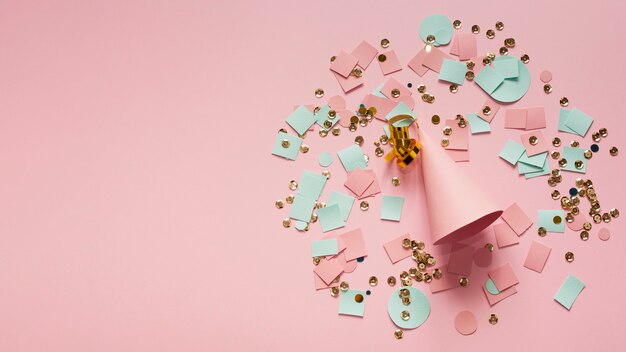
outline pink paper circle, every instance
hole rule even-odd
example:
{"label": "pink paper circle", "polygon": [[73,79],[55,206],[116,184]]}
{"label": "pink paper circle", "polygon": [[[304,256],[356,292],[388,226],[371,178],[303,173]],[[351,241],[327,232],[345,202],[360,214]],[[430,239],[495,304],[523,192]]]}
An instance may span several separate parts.
{"label": "pink paper circle", "polygon": [[469,335],[474,333],[477,329],[477,320],[474,314],[470,311],[462,311],[456,316],[455,321],[455,327],[458,332],[463,335]]}
{"label": "pink paper circle", "polygon": [[577,231],[582,229],[585,222],[587,222],[587,218],[584,213],[580,213],[580,214],[574,217],[574,221],[570,223],[567,223],[567,226],[572,230]]}
{"label": "pink paper circle", "polygon": [[545,70],[540,73],[540,78],[542,82],[547,83],[551,81],[552,79],[552,73],[549,71]]}
{"label": "pink paper circle", "polygon": [[345,98],[339,95],[335,95],[329,99],[328,104],[334,111],[343,110],[346,108],[346,103]]}
{"label": "pink paper circle", "polygon": [[601,240],[605,241],[609,240],[610,236],[610,231],[606,228],[601,228],[598,232],[598,236]]}
{"label": "pink paper circle", "polygon": [[349,110],[339,110],[338,113],[340,117],[338,124],[343,127],[347,127],[346,128],[350,126],[350,118],[355,114]]}
{"label": "pink paper circle", "polygon": [[480,267],[487,267],[491,264],[492,260],[492,253],[486,248],[482,247],[477,250],[476,251],[473,258],[475,264]]}

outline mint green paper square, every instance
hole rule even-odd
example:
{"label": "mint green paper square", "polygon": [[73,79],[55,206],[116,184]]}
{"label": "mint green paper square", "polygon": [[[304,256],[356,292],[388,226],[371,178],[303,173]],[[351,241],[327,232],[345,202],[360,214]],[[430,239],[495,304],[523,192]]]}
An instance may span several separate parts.
{"label": "mint green paper square", "polygon": [[474,81],[488,94],[490,95],[504,82],[504,77],[498,72],[490,66],[485,66],[479,73],[475,75]]}
{"label": "mint green paper square", "polygon": [[[565,214],[563,210],[538,210],[538,217],[537,226],[545,228],[547,232],[564,233],[565,227]],[[556,217],[560,217],[560,221],[559,221]]]}
{"label": "mint green paper square", "polygon": [[472,134],[485,133],[486,133],[491,131],[490,124],[486,121],[481,118],[475,113],[469,113],[471,114],[467,114],[467,116],[470,128]]}
{"label": "mint green paper square", "polygon": [[305,170],[302,175],[299,182],[298,187],[298,193],[307,195],[317,200],[323,191],[324,188],[327,181],[326,177],[320,174]]}
{"label": "mint green paper square", "polygon": [[[548,163],[547,161],[547,157],[543,158],[543,163],[541,166],[537,166],[522,162],[521,163],[522,158],[518,163],[518,173],[526,175],[526,174],[533,173],[542,172],[545,168]],[[525,154],[524,152],[523,157]]]}
{"label": "mint green paper square", "polygon": [[332,124],[331,128],[339,121],[340,117],[338,112],[336,112],[336,115],[334,119],[330,119],[328,116],[329,111],[332,110],[329,105],[325,104],[327,105],[322,106],[316,115],[315,114],[317,124],[323,128],[325,128],[324,123],[326,120],[331,121]]}
{"label": "mint green paper square", "polygon": [[464,63],[454,60],[444,58],[441,67],[438,78],[440,80],[449,82],[454,83],[458,85],[462,85],[465,81],[465,75],[467,71],[467,67]]}
{"label": "mint green paper square", "polygon": [[545,152],[531,156],[531,157],[527,156],[526,152],[524,150],[524,152],[518,161],[519,163],[523,163],[531,166],[535,166],[537,168],[543,168],[544,165],[547,158],[548,152]]}
{"label": "mint green paper square", "polygon": [[519,143],[512,140],[508,140],[504,147],[500,152],[499,157],[503,159],[512,165],[515,165],[523,154],[525,153],[525,149],[523,145]]}
{"label": "mint green paper square", "polygon": [[494,69],[504,77],[504,79],[511,79],[519,77],[519,67],[517,58],[513,57],[505,56],[501,56],[499,60],[494,61],[493,64]]}
{"label": "mint green paper square", "polygon": [[318,257],[330,255],[336,255],[338,252],[338,242],[336,238],[331,239],[321,240],[312,240],[312,257]]}
{"label": "mint green paper square", "polygon": [[364,169],[367,167],[367,162],[365,161],[365,157],[360,146],[356,144],[352,144],[352,145],[344,149],[340,150],[337,154],[339,158],[347,172],[350,172],[357,168]]}
{"label": "mint green paper square", "polygon": [[525,179],[529,179],[550,174],[550,172],[551,172],[549,163],[546,158],[546,160],[542,169],[537,171],[533,171],[524,173]]}
{"label": "mint green paper square", "polygon": [[[341,292],[339,299],[339,314],[344,315],[358,316],[361,317],[364,315],[365,303],[367,295],[366,291],[356,290],[348,290],[345,292]],[[360,303],[355,300],[356,295],[361,295],[362,299]]]}
{"label": "mint green paper square", "polygon": [[305,222],[310,222],[311,218],[316,201],[317,198],[309,195],[298,193],[294,198],[294,200],[290,210],[289,217],[293,219],[299,220]]}
{"label": "mint green paper square", "polygon": [[299,135],[303,135],[316,121],[316,117],[308,108],[303,105],[301,105],[290,114],[286,120],[287,124],[293,128]]}
{"label": "mint green paper square", "polygon": [[[566,167],[561,167],[561,170],[570,171],[580,173],[585,173],[586,171],[587,160],[584,156],[584,150],[576,147],[564,146],[562,153],[562,158],[568,161]],[[575,166],[575,162],[578,160],[582,161],[582,168],[578,170]]]}
{"label": "mint green paper square", "polygon": [[381,217],[382,220],[400,221],[404,200],[404,198],[399,196],[382,196]]}
{"label": "mint green paper square", "polygon": [[331,205],[335,204],[339,205],[340,210],[344,221],[347,221],[354,203],[355,202],[355,198],[346,194],[340,192],[332,191],[329,196],[327,201],[327,205]]}
{"label": "mint green paper square", "polygon": [[553,298],[564,307],[569,310],[570,310],[573,304],[579,295],[581,291],[585,288],[585,284],[577,278],[570,274],[563,283]]}
{"label": "mint green paper square", "polygon": [[570,111],[566,109],[562,108],[561,108],[559,112],[558,129],[559,131],[573,134],[577,133],[571,129],[572,128],[567,127],[567,121],[569,118]]}
{"label": "mint green paper square", "polygon": [[317,213],[320,224],[323,232],[327,232],[335,229],[340,228],[345,226],[345,222],[343,219],[340,208],[338,204],[334,204],[332,205],[328,205],[325,207],[318,209]]}
{"label": "mint green paper square", "polygon": [[590,127],[594,120],[588,115],[577,108],[573,108],[569,113],[569,117],[567,119],[565,123],[566,127],[570,129],[583,138],[585,136]]}
{"label": "mint green paper square", "polygon": [[410,125],[414,121],[416,116],[413,112],[404,102],[400,102],[385,116],[386,120],[389,120],[395,116],[400,115],[409,115],[414,119],[408,119],[396,122],[393,126],[400,127],[405,127]]}
{"label": "mint green paper square", "polygon": [[[299,152],[300,147],[302,143],[302,139],[296,136],[283,132],[279,132],[276,139],[272,150],[272,154],[291,160],[295,160]],[[283,140],[289,140],[289,147],[285,149],[282,145]]]}

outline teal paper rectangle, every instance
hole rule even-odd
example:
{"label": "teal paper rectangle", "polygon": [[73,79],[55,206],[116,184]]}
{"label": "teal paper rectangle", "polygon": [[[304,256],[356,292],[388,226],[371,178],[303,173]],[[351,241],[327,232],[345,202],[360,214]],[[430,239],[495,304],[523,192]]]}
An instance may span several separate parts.
{"label": "teal paper rectangle", "polygon": [[525,147],[520,143],[516,142],[512,140],[508,140],[504,147],[500,152],[499,157],[500,157],[512,165],[515,165],[523,154],[525,153]]}
{"label": "teal paper rectangle", "polygon": [[444,58],[441,67],[438,78],[440,80],[449,82],[454,83],[458,85],[462,85],[465,81],[465,75],[467,71],[467,67],[464,63],[454,60]]}
{"label": "teal paper rectangle", "polygon": [[555,293],[554,299],[564,307],[569,310],[570,310],[573,304],[579,295],[581,291],[585,288],[585,284],[583,282],[572,275],[569,275],[560,287],[556,294]]}
{"label": "teal paper rectangle", "polygon": [[[565,214],[563,210],[538,210],[538,217],[537,226],[545,228],[546,232],[564,233],[565,229]],[[560,223],[555,223],[554,218],[558,216],[560,219]]]}
{"label": "teal paper rectangle", "polygon": [[316,240],[312,241],[312,257],[318,257],[332,255],[336,255],[338,252],[338,242],[336,238],[331,239],[321,240]]}
{"label": "teal paper rectangle", "polygon": [[404,200],[404,198],[399,196],[382,196],[381,217],[382,220],[400,221]]}
{"label": "teal paper rectangle", "polygon": [[344,221],[347,221],[354,203],[355,202],[355,198],[346,194],[334,191],[332,191],[329,196],[327,202],[327,206],[335,204],[339,205],[340,210]]}
{"label": "teal paper rectangle", "polygon": [[485,133],[486,133],[491,131],[490,124],[486,121],[481,118],[475,113],[469,113],[471,114],[467,114],[467,116],[470,128],[472,134]]}
{"label": "teal paper rectangle", "polygon": [[[302,139],[296,136],[283,132],[279,132],[276,139],[272,150],[272,154],[291,160],[295,160],[299,152],[300,147],[302,143]],[[282,145],[283,140],[289,141],[289,147],[285,149]]]}

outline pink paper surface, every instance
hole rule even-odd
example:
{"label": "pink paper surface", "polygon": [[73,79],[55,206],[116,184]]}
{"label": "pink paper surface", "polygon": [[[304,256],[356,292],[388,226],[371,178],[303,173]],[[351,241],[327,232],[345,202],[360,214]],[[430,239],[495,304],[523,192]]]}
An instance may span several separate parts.
{"label": "pink paper surface", "polygon": [[546,126],[545,109],[542,107],[536,107],[534,108],[528,108],[526,118],[526,125],[525,129],[528,130],[538,129],[545,128]]}
{"label": "pink paper surface", "polygon": [[403,239],[407,238],[411,239],[411,235],[407,233],[392,240],[384,244],[384,248],[388,256],[392,263],[396,263],[401,260],[411,256],[412,254],[412,250],[410,247],[405,249],[402,245]]}
{"label": "pink paper surface", "polygon": [[575,216],[573,221],[571,223],[566,221],[566,225],[567,225],[569,229],[576,231],[582,230],[585,222],[588,222],[589,220],[586,214],[580,211],[579,215]]}
{"label": "pink paper surface", "polygon": [[330,69],[345,78],[347,78],[357,64],[358,60],[357,58],[351,55],[344,51],[341,51],[336,57],[336,59],[330,65]]}
{"label": "pink paper surface", "polygon": [[[491,122],[499,110],[501,105],[494,100],[490,98],[487,98],[487,100],[481,107],[478,113],[479,117],[488,122]],[[491,107],[491,111],[489,115],[485,115],[482,110],[487,106]]]}
{"label": "pink paper surface", "polygon": [[514,203],[502,212],[502,218],[515,232],[520,237],[533,223],[526,213],[521,209],[517,203]]}
{"label": "pink paper surface", "polygon": [[[388,98],[394,100],[398,100],[402,97],[406,96],[410,96],[412,93],[407,87],[393,78],[390,78],[384,85],[381,89],[380,92]],[[393,98],[392,92],[394,89],[398,89],[401,95],[397,98]]]}
{"label": "pink paper surface", "polygon": [[[548,151],[548,143],[545,138],[541,131],[535,131],[520,135],[521,140],[526,150],[527,155],[530,156],[536,155]],[[530,144],[529,138],[534,135],[537,139],[537,143],[534,145]]]}
{"label": "pink paper surface", "polygon": [[492,280],[499,291],[503,291],[510,287],[519,283],[518,279],[509,263],[508,263],[490,272],[489,276]]}
{"label": "pink paper surface", "polygon": [[517,293],[516,287],[514,286],[509,287],[509,288],[504,290],[500,290],[500,293],[493,295],[487,291],[487,290],[483,284],[482,289],[487,299],[490,306],[492,306],[513,295]]}
{"label": "pink paper surface", "polygon": [[353,57],[357,58],[357,62],[358,66],[365,70],[376,56],[379,51],[373,46],[366,41],[362,41],[353,51],[351,54]]}
{"label": "pink paper surface", "polygon": [[345,181],[344,186],[354,193],[357,198],[360,198],[361,196],[374,181],[372,174],[367,172],[364,170],[357,168],[348,174],[346,182]]}
{"label": "pink paper surface", "polygon": [[506,223],[500,223],[493,225],[493,227],[498,247],[501,248],[513,245],[519,243],[518,236],[510,226]]}
{"label": "pink paper surface", "polygon": [[428,54],[425,50],[422,49],[409,61],[408,66],[410,68],[417,74],[421,77],[422,76],[428,72],[428,67],[424,66],[423,65],[424,60]]}
{"label": "pink paper surface", "polygon": [[400,102],[395,100],[394,100],[376,96],[371,94],[365,96],[362,103],[368,108],[373,107],[377,109],[375,116],[378,119],[385,122],[387,121],[385,118],[388,113]]}
{"label": "pink paper surface", "polygon": [[505,112],[505,123],[504,127],[511,129],[526,129],[526,121],[527,109],[517,109],[507,108]]}
{"label": "pink paper surface", "polygon": [[442,51],[436,47],[431,47],[430,51],[427,54],[423,61],[423,65],[436,72],[439,72],[444,58],[450,59],[451,61],[455,59],[446,54]]}
{"label": "pink paper surface", "polygon": [[314,282],[314,286],[316,290],[328,289],[334,286],[338,286],[338,283],[333,283],[327,284],[315,273],[313,273]]}
{"label": "pink paper surface", "polygon": [[355,229],[341,235],[340,238],[345,242],[346,246],[346,250],[344,251],[346,260],[350,261],[357,258],[367,256],[367,252],[365,243],[363,235],[361,229]]}
{"label": "pink paper surface", "polygon": [[338,260],[334,259],[328,260],[321,260],[319,264],[315,266],[314,273],[322,279],[324,283],[328,285],[339,275],[343,272],[343,267]]}
{"label": "pink paper surface", "polygon": [[[346,259],[345,252],[342,252],[333,257],[333,259],[336,259],[338,263],[342,266],[344,273],[350,273],[354,271],[358,265],[358,263],[356,259],[348,261]],[[328,260],[332,258],[326,258]]]}
{"label": "pink paper surface", "polygon": [[474,247],[458,243],[454,243],[452,246],[447,269],[449,272],[463,276],[469,276],[472,270],[473,258],[475,251]]}
{"label": "pink paper surface", "polygon": [[402,70],[402,65],[395,51],[392,50],[387,52],[383,53],[386,57],[386,61],[382,62],[378,60],[383,75],[386,75]]}
{"label": "pink paper surface", "polygon": [[524,267],[535,271],[541,273],[550,254],[551,248],[541,243],[536,241],[532,241],[531,245],[524,263]]}

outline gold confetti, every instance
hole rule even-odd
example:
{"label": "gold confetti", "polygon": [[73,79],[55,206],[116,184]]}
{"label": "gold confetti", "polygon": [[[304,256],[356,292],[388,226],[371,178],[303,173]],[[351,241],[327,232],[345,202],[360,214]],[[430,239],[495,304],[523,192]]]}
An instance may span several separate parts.
{"label": "gold confetti", "polygon": [[[317,88],[315,91],[315,97],[318,98],[322,98],[324,95],[324,90],[321,88]],[[335,61],[331,59],[331,63],[333,61]]]}
{"label": "gold confetti", "polygon": [[378,280],[376,276],[371,276],[369,279],[369,285],[373,287],[377,285],[378,284]]}
{"label": "gold confetti", "polygon": [[337,297],[339,294],[339,288],[335,286],[331,287],[330,293],[332,297]]}
{"label": "gold confetti", "polygon": [[434,125],[438,125],[440,122],[440,116],[438,115],[433,115],[431,119],[431,121]]}
{"label": "gold confetti", "polygon": [[278,209],[282,209],[284,206],[284,202],[281,200],[277,200],[275,203],[276,208]]}
{"label": "gold confetti", "polygon": [[393,90],[392,88],[391,94],[393,98],[397,98],[400,97],[400,90],[396,88],[394,88]]}
{"label": "gold confetti", "polygon": [[390,41],[388,39],[384,38],[385,39],[382,39],[380,44],[382,48],[388,48],[390,44]]}
{"label": "gold confetti", "polygon": [[561,106],[566,107],[569,105],[569,101],[567,97],[562,97],[559,102]]}
{"label": "gold confetti", "polygon": [[476,34],[480,33],[480,27],[477,25],[473,25],[471,28],[472,33]]}
{"label": "gold confetti", "polygon": [[457,20],[454,20],[452,24],[455,29],[460,29],[462,25],[462,22],[460,20],[456,19]]}
{"label": "gold confetti", "polygon": [[461,277],[459,280],[459,282],[460,286],[465,287],[467,287],[469,284],[469,279],[466,277]]}
{"label": "gold confetti", "polygon": [[403,331],[398,329],[394,331],[394,337],[397,339],[402,339],[403,337]]}
{"label": "gold confetti", "polygon": [[573,262],[574,258],[574,254],[571,252],[566,252],[565,254],[565,258],[567,262]]}
{"label": "gold confetti", "polygon": [[492,39],[495,38],[495,31],[492,29],[488,29],[486,32],[486,36],[488,39]]}
{"label": "gold confetti", "polygon": [[551,93],[553,89],[551,85],[552,84],[544,84],[543,89],[544,93],[549,94]]}
{"label": "gold confetti", "polygon": [[341,282],[339,287],[341,291],[348,291],[349,287],[349,285],[346,281],[342,281],[344,282]]}
{"label": "gold confetti", "polygon": [[360,209],[363,211],[367,211],[369,208],[369,203],[366,201],[362,201],[360,204]]}
{"label": "gold confetti", "polygon": [[429,44],[434,44],[435,42],[435,36],[431,34],[427,36],[426,41]]}
{"label": "gold confetti", "polygon": [[618,154],[618,148],[614,146],[612,146],[609,150],[610,155],[613,156],[617,156]]}
{"label": "gold confetti", "polygon": [[498,318],[496,314],[491,314],[489,319],[489,323],[492,325],[496,325],[498,322]]}
{"label": "gold confetti", "polygon": [[501,47],[499,50],[499,54],[502,56],[507,56],[509,52],[508,53],[508,48],[505,47]]}
{"label": "gold confetti", "polygon": [[392,185],[397,187],[398,186],[400,185],[400,179],[397,177],[393,177],[392,180]]}
{"label": "gold confetti", "polygon": [[283,227],[287,228],[291,227],[291,219],[287,218],[285,219],[284,219],[282,223],[283,225]]}
{"label": "gold confetti", "polygon": [[449,87],[450,92],[452,93],[456,93],[458,90],[458,85],[456,84],[451,84]]}
{"label": "gold confetti", "polygon": [[507,38],[504,40],[504,44],[506,48],[514,48],[516,43],[514,38]]}
{"label": "gold confetti", "polygon": [[475,76],[474,72],[472,71],[467,71],[465,75],[465,78],[469,81],[473,81]]}
{"label": "gold confetti", "polygon": [[417,91],[420,93],[425,93],[426,91],[426,86],[423,84],[421,84],[417,86]]}
{"label": "gold confetti", "polygon": [[545,237],[547,233],[546,229],[543,227],[539,227],[538,230],[538,235],[541,237]]}
{"label": "gold confetti", "polygon": [[525,54],[523,55],[522,55],[520,59],[521,59],[521,60],[524,64],[528,64],[530,60],[530,59],[529,55]]}
{"label": "gold confetti", "polygon": [[381,62],[385,62],[386,60],[386,55],[382,54],[378,55],[378,61]]}
{"label": "gold confetti", "polygon": [[504,25],[502,21],[497,21],[495,25],[496,29],[500,31],[504,29]]}

